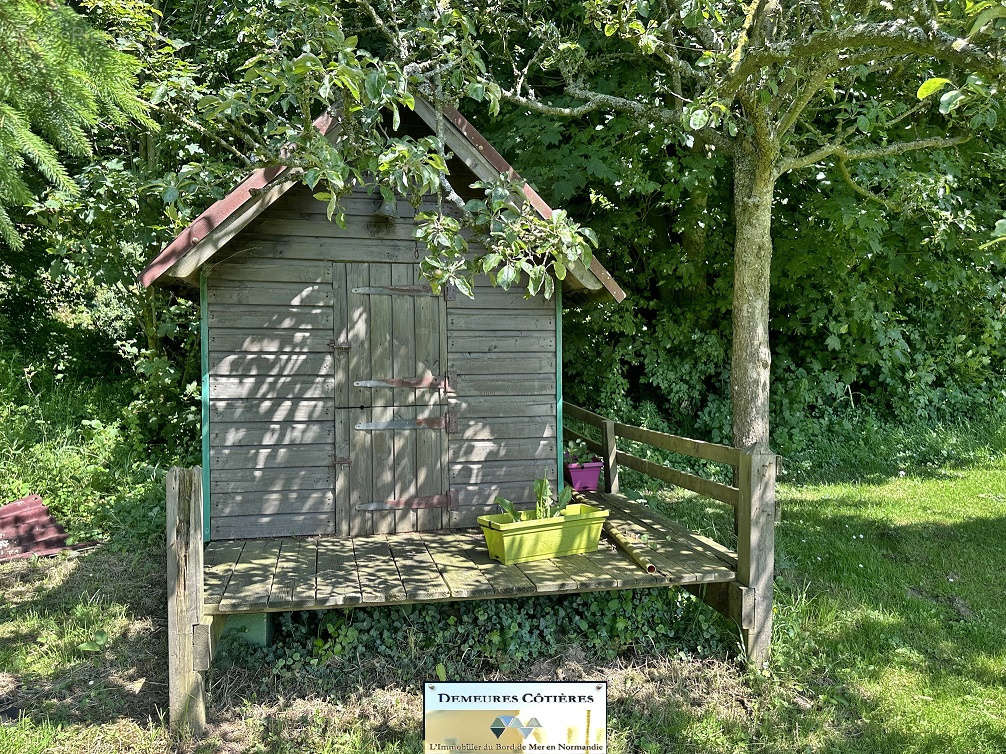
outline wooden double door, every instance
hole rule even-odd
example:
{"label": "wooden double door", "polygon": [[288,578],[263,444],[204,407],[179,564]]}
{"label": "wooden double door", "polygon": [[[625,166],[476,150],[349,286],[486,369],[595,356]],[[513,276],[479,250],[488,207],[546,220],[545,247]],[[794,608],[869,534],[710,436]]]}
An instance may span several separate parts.
{"label": "wooden double door", "polygon": [[435,295],[420,275],[419,264],[334,263],[332,273],[335,312],[332,344],[335,372],[335,531],[342,536],[436,529],[448,525],[449,491],[447,472],[447,317],[445,296]]}

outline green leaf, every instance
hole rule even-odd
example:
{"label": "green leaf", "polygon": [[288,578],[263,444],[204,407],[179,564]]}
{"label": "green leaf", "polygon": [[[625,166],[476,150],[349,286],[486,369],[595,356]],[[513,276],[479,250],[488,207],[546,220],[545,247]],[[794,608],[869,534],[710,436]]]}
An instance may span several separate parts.
{"label": "green leaf", "polygon": [[1001,219],[997,221],[992,233],[992,238],[999,238],[1006,237],[1006,219]]}
{"label": "green leaf", "polygon": [[917,99],[923,100],[939,91],[952,83],[949,79],[943,78],[931,78],[921,84],[917,92]]}
{"label": "green leaf", "polygon": [[986,9],[979,13],[969,33],[969,37],[973,36],[991,21],[998,18],[1006,18],[1006,7],[998,5]]}
{"label": "green leaf", "polygon": [[168,90],[167,83],[162,83],[155,88],[151,95],[150,102],[155,105],[161,103],[166,97]]}
{"label": "green leaf", "polygon": [[689,120],[689,127],[693,130],[700,130],[708,124],[710,117],[709,113],[704,109],[697,109],[691,113]]}
{"label": "green leaf", "polygon": [[515,267],[511,264],[506,264],[499,272],[497,276],[497,285],[507,291],[515,281],[518,273]]}
{"label": "green leaf", "polygon": [[446,682],[447,678],[446,668],[443,663],[438,663],[435,668],[437,677],[441,682]]}
{"label": "green leaf", "polygon": [[485,94],[485,86],[478,82],[473,81],[468,84],[467,89],[467,93],[470,98],[479,102],[483,101]]}
{"label": "green leaf", "polygon": [[942,114],[947,114],[953,111],[963,102],[965,95],[961,90],[951,90],[941,96],[940,101],[939,109]]}
{"label": "green leaf", "polygon": [[836,351],[840,350],[841,346],[840,340],[835,334],[831,334],[825,341],[825,344],[829,350]]}
{"label": "green leaf", "polygon": [[378,101],[382,92],[382,88],[379,81],[379,77],[376,72],[372,72],[367,75],[365,82],[365,91],[371,101]]}

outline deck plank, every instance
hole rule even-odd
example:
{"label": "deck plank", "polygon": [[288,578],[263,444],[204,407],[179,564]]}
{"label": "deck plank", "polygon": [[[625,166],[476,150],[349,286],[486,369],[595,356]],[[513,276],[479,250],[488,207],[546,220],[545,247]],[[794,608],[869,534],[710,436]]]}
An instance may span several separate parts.
{"label": "deck plank", "polygon": [[224,540],[207,543],[204,552],[204,604],[219,604],[230,580],[235,566],[239,559],[245,543],[241,540]]}
{"label": "deck plank", "polygon": [[498,596],[516,596],[522,594],[533,594],[536,590],[534,583],[523,573],[517,565],[505,565],[490,558],[486,549],[483,536],[473,530],[460,530],[457,537],[468,557],[479,569]]}
{"label": "deck plank", "polygon": [[556,564],[556,559],[545,559],[515,564],[534,585],[537,593],[571,591],[576,591],[577,581]]}
{"label": "deck plank", "polygon": [[687,529],[657,512],[633,502],[622,496],[609,493],[589,493],[584,496],[618,513],[623,518],[627,518],[652,531],[667,541],[687,541],[706,554],[718,559],[731,568],[736,568],[737,556],[735,552],[709,538]]}
{"label": "deck plank", "polygon": [[316,604],[315,581],[317,570],[317,547],[315,542],[308,539],[283,539],[283,541],[269,597],[269,606],[291,608],[306,607]]}
{"label": "deck plank", "polygon": [[417,533],[391,535],[388,540],[395,561],[408,599],[412,601],[420,601],[440,597],[450,596],[452,592],[428,550],[421,536]]}
{"label": "deck plank", "polygon": [[603,537],[597,551],[593,553],[588,553],[584,556],[604,569],[616,582],[616,588],[627,588],[653,586],[665,583],[665,579],[660,575],[648,573],[637,565],[632,559],[617,546]]}
{"label": "deck plank", "polygon": [[267,607],[273,579],[281,548],[282,539],[262,539],[247,541],[235,566],[230,580],[218,606],[222,612],[253,612]]}
{"label": "deck plank", "polygon": [[386,535],[371,535],[353,538],[353,542],[356,566],[359,574],[362,603],[376,603],[403,602],[407,601],[406,591],[401,578]]}
{"label": "deck plank", "polygon": [[359,573],[355,557],[353,540],[348,538],[321,538],[317,545],[316,599],[319,607],[349,605],[361,602],[362,598]]}
{"label": "deck plank", "polygon": [[725,575],[732,573],[729,568],[716,557],[699,550],[693,542],[682,539],[669,541],[627,517],[618,516],[612,519],[618,527],[649,548],[651,560],[658,570],[667,577],[670,583],[686,584],[714,580],[717,574]]}
{"label": "deck plank", "polygon": [[454,598],[466,598],[478,596],[489,596],[495,594],[495,589],[475,562],[467,555],[470,548],[466,546],[465,541],[452,533],[437,533],[431,536],[422,536],[429,552]]}
{"label": "deck plank", "polygon": [[684,530],[620,496],[601,494],[584,497],[611,510],[611,519],[648,549],[659,572],[649,575],[605,536],[596,552],[505,566],[489,558],[482,535],[475,529],[429,531],[420,533],[378,534],[354,537],[282,538],[218,541],[205,545],[205,606],[210,614],[312,609],[356,605],[380,605],[467,599],[501,598],[540,594],[565,594],[586,591],[733,581],[736,576],[728,549]]}

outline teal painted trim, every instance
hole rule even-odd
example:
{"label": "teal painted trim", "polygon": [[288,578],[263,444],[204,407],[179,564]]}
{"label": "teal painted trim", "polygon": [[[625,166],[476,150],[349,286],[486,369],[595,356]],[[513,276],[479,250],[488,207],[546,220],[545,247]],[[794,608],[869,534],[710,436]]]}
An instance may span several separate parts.
{"label": "teal painted trim", "polygon": [[200,294],[200,352],[202,381],[201,386],[201,438],[203,519],[203,536],[204,542],[210,541],[211,521],[210,482],[210,402],[208,312],[207,283],[205,267],[200,270],[199,284]]}
{"label": "teal painted trim", "polygon": [[556,308],[556,427],[557,449],[557,491],[561,492],[564,486],[564,448],[563,425],[563,391],[562,368],[562,293],[561,282],[557,282],[555,294]]}

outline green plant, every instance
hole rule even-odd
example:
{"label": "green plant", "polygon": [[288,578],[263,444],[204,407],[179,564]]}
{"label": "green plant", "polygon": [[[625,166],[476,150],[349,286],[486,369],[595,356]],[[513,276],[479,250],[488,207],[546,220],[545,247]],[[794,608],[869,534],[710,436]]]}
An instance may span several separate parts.
{"label": "green plant", "polygon": [[137,96],[135,90],[139,61],[115,49],[111,36],[91,26],[72,8],[58,1],[10,0],[0,7],[0,43],[7,59],[0,71],[0,88],[4,93],[0,111],[0,238],[8,246],[19,251],[25,242],[14,225],[21,217],[11,217],[11,210],[21,212],[35,202],[41,184],[75,192],[75,183],[60,159],[59,152],[78,158],[91,156],[91,146],[85,131],[96,126],[103,117],[112,125],[124,126],[130,119],[153,129],[154,124],[147,115],[147,107]]}
{"label": "green plant", "polygon": [[542,478],[535,481],[534,488],[536,499],[535,518],[539,520],[558,516],[563,508],[569,503],[573,491],[571,487],[564,487],[560,493],[557,501],[553,494],[551,486],[547,478]]}
{"label": "green plant", "polygon": [[[558,516],[571,499],[573,490],[571,487],[564,487],[557,499],[554,497],[551,486],[547,478],[541,478],[534,481],[534,489],[536,500],[536,504],[533,515],[528,517],[527,520],[539,520]],[[513,522],[520,520],[520,514],[513,502],[499,495],[495,501],[503,514],[508,514]]]}
{"label": "green plant", "polygon": [[502,514],[510,515],[511,521],[516,522],[519,518],[519,514],[514,503],[511,501],[501,496],[497,496],[496,502],[500,509]]}
{"label": "green plant", "polygon": [[598,457],[586,444],[583,440],[577,439],[569,441],[566,445],[565,453],[567,462],[580,464],[598,461]]}

